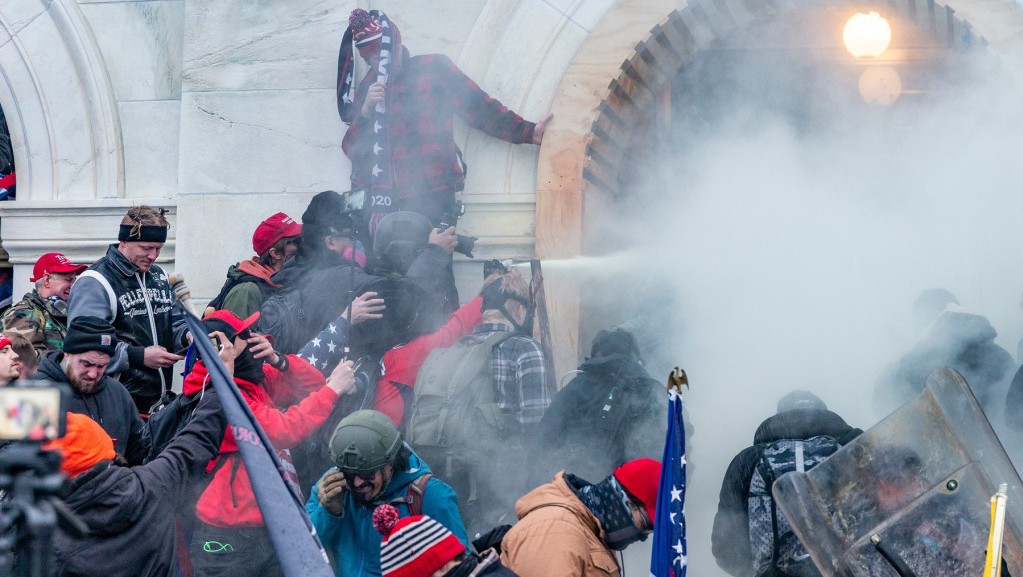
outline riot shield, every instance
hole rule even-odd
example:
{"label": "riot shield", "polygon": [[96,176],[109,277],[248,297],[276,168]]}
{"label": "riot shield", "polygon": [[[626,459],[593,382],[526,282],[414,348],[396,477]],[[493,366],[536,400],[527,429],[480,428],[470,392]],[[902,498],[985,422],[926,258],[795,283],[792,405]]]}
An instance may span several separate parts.
{"label": "riot shield", "polygon": [[[810,471],[783,475],[774,483],[773,494],[780,509],[824,576],[899,576],[892,563],[901,560],[918,577],[980,577],[983,573],[991,515],[991,499],[1001,482],[1009,485],[1002,555],[1012,576],[1023,577],[1023,485],[962,375],[949,368],[942,368],[929,375],[924,391]],[[879,548],[891,553],[887,560]]]}

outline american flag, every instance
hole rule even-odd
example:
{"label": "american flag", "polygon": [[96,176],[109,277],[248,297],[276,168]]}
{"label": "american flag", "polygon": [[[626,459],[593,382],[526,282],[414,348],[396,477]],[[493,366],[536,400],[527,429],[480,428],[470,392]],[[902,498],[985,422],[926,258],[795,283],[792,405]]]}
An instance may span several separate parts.
{"label": "american flag", "polygon": [[686,576],[687,556],[685,510],[685,500],[686,478],[685,436],[681,395],[669,390],[668,430],[663,457],[654,525],[653,544],[650,573],[651,577],[682,577]]}
{"label": "american flag", "polygon": [[325,377],[330,375],[334,368],[340,363],[344,356],[349,324],[343,316],[332,322],[322,331],[305,345],[296,355],[308,362],[321,372]]}

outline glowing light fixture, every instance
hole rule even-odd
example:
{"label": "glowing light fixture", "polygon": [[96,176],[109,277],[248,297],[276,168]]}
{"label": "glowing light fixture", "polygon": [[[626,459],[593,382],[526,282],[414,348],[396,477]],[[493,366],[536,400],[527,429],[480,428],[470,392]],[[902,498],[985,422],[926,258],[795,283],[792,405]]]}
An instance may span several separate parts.
{"label": "glowing light fixture", "polygon": [[858,85],[859,93],[866,102],[872,104],[889,105],[894,103],[899,97],[902,91],[901,80],[898,74],[894,69],[884,66],[870,66],[864,70],[859,79]]}
{"label": "glowing light fixture", "polygon": [[844,45],[851,54],[857,58],[865,56],[876,57],[881,55],[889,47],[891,40],[891,28],[887,20],[874,11],[868,14],[860,13],[854,14],[846,23],[843,30],[843,37]]}

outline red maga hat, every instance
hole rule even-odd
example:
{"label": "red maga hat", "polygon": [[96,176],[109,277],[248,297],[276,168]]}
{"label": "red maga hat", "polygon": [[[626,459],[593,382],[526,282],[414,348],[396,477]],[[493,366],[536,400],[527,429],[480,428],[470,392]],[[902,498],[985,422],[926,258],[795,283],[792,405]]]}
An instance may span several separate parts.
{"label": "red maga hat", "polygon": [[60,253],[48,253],[41,256],[36,262],[33,271],[34,278],[29,278],[30,282],[35,282],[47,274],[56,273],[79,273],[88,268],[87,265],[80,265],[73,263],[64,255]]}
{"label": "red maga hat", "polygon": [[262,255],[281,239],[300,235],[302,231],[302,225],[284,213],[279,212],[264,220],[256,229],[252,238],[253,248],[257,255]]}
{"label": "red maga hat", "polygon": [[260,314],[258,310],[245,319],[240,319],[230,311],[225,309],[217,310],[203,318],[204,322],[213,319],[219,320],[230,326],[237,334],[247,329],[258,320]]}

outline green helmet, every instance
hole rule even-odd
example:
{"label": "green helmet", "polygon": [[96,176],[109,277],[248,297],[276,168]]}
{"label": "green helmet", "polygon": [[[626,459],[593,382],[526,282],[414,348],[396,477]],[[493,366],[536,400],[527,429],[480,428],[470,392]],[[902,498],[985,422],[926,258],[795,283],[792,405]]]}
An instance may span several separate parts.
{"label": "green helmet", "polygon": [[393,462],[403,443],[401,435],[389,417],[375,410],[360,410],[349,415],[339,422],[330,439],[329,448],[331,459],[343,473],[368,474]]}

